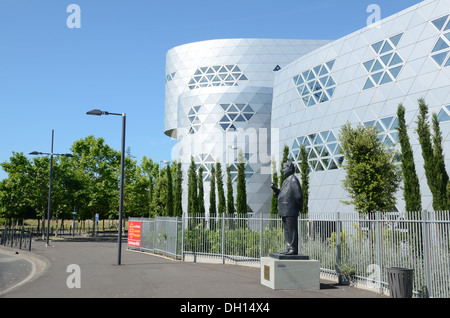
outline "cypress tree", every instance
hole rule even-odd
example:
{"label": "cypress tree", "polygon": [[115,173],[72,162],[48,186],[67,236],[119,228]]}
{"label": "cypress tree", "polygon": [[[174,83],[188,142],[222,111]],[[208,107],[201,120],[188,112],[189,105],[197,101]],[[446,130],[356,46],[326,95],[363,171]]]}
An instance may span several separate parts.
{"label": "cypress tree", "polygon": [[445,165],[445,158],[443,153],[442,142],[442,135],[436,113],[433,113],[432,117],[433,133],[433,145],[434,165],[437,185],[437,189],[439,194],[440,200],[440,210],[447,210],[450,208],[447,203],[447,185],[449,181],[449,177],[446,170]]}
{"label": "cypress tree", "polygon": [[198,197],[199,213],[201,214],[205,214],[204,194],[203,179],[203,166],[200,166],[198,173]]}
{"label": "cypress tree", "polygon": [[226,205],[225,198],[223,181],[222,168],[220,162],[216,162],[216,180],[218,196],[218,213],[220,214],[225,213],[226,209]]}
{"label": "cypress tree", "polygon": [[447,209],[446,188],[448,180],[448,176],[445,170],[445,166],[443,162],[442,144],[442,138],[436,114],[433,114],[433,123],[434,135],[432,136],[430,132],[430,127],[428,121],[428,106],[423,99],[419,99],[419,113],[417,123],[417,132],[419,136],[419,140],[422,150],[422,154],[424,161],[424,167],[428,185],[433,197],[433,208],[435,211]]}
{"label": "cypress tree", "polygon": [[401,164],[404,186],[404,190],[403,194],[406,205],[406,211],[410,212],[422,210],[420,187],[416,171],[413,154],[408,135],[405,119],[405,109],[403,105],[399,104],[397,112],[398,122],[399,141],[401,148]]}
{"label": "cypress tree", "polygon": [[283,165],[287,162],[289,154],[289,147],[286,145],[285,144],[283,151],[283,155],[282,160],[280,165],[280,169],[279,188],[281,188],[283,183],[285,179],[285,177],[283,171]]}
{"label": "cypress tree", "polygon": [[227,178],[227,213],[229,214],[233,214],[235,210],[234,207],[234,199],[232,183],[230,168],[230,166],[228,165],[226,166]]}
{"label": "cypress tree", "polygon": [[168,216],[173,216],[174,209],[173,190],[173,180],[172,175],[171,166],[169,163],[166,168],[167,170],[167,191],[166,198],[165,215]]}
{"label": "cypress tree", "polygon": [[238,162],[237,185],[237,190],[236,209],[237,213],[242,214],[246,213],[248,212],[247,205],[246,186],[245,169],[245,162],[243,154],[241,149],[239,149],[238,158]]}
{"label": "cypress tree", "polygon": [[301,181],[303,196],[303,208],[301,212],[303,214],[308,214],[309,189],[309,174],[310,170],[309,169],[308,158],[305,145],[301,145],[300,149],[301,165],[300,163],[301,177]]}
{"label": "cypress tree", "polygon": [[[278,214],[278,210],[277,205],[278,199],[274,192],[272,190],[271,205],[270,214],[276,215]],[[278,175],[276,167],[276,162],[274,158],[272,160],[272,182],[277,188],[278,186]]]}
{"label": "cypress tree", "polygon": [[197,185],[196,168],[195,163],[193,157],[191,157],[191,162],[188,173],[188,211],[187,211],[189,215],[196,214],[198,213],[198,206]]}
{"label": "cypress tree", "polygon": [[211,170],[210,189],[210,197],[209,214],[212,215],[216,214],[217,210],[216,207],[216,203],[215,184],[215,177],[216,175],[214,165],[212,165]]}
{"label": "cypress tree", "polygon": [[183,215],[182,204],[182,179],[183,181],[182,172],[182,166],[181,162],[179,162],[175,164],[177,168],[176,171],[176,175],[174,199],[174,216],[176,216],[180,217]]}

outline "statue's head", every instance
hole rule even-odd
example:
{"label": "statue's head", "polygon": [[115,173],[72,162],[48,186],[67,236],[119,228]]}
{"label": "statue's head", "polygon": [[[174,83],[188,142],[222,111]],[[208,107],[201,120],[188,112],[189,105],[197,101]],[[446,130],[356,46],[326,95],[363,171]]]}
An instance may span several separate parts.
{"label": "statue's head", "polygon": [[294,164],[290,161],[289,160],[283,164],[283,172],[285,176],[286,177],[287,177],[295,173],[295,168]]}

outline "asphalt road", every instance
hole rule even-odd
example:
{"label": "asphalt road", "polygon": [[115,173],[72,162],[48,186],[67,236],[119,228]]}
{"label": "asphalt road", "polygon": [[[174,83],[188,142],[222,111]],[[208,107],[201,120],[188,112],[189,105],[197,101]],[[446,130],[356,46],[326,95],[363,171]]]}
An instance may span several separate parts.
{"label": "asphalt road", "polygon": [[260,268],[231,265],[192,263],[171,260],[167,258],[126,250],[126,242],[122,247],[122,265],[117,265],[118,246],[115,239],[78,239],[72,240],[51,241],[48,247],[41,241],[33,242],[31,252],[13,250],[8,248],[0,247],[0,287],[0,298],[148,298],[211,299],[271,299],[282,298],[286,299],[313,298],[341,299],[348,298],[388,298],[374,292],[347,286],[341,286],[329,281],[321,281],[321,289],[297,291],[281,290],[273,290],[260,284]]}

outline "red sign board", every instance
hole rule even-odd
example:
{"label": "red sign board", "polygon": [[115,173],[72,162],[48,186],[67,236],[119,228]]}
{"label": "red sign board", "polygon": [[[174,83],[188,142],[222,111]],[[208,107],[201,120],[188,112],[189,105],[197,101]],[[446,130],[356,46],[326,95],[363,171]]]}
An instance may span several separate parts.
{"label": "red sign board", "polygon": [[141,239],[141,222],[139,221],[129,221],[128,228],[128,245],[131,246],[136,247],[140,247]]}

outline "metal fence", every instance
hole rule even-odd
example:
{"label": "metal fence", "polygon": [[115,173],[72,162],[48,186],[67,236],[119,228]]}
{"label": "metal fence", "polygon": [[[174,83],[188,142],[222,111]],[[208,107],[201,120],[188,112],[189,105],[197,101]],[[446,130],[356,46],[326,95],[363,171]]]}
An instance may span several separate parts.
{"label": "metal fence", "polygon": [[32,232],[24,229],[25,228],[19,229],[15,229],[5,228],[1,230],[0,239],[0,245],[7,246],[7,247],[23,249],[27,249],[31,252],[31,246],[33,234]]}
{"label": "metal fence", "polygon": [[[436,212],[423,212],[416,213],[375,213],[370,215],[360,216],[356,213],[322,213],[299,217],[299,252],[320,261],[321,274],[342,280],[347,277],[353,278],[353,283],[364,285],[382,292],[388,288],[386,269],[390,267],[401,267],[414,269],[414,294],[419,297],[450,298],[450,211]],[[242,264],[254,266],[259,266],[260,258],[285,249],[284,236],[280,218],[267,215],[255,217],[223,214],[214,216],[200,215],[176,218],[134,219],[142,222],[140,247],[130,246],[129,248],[158,253],[188,261]]]}

